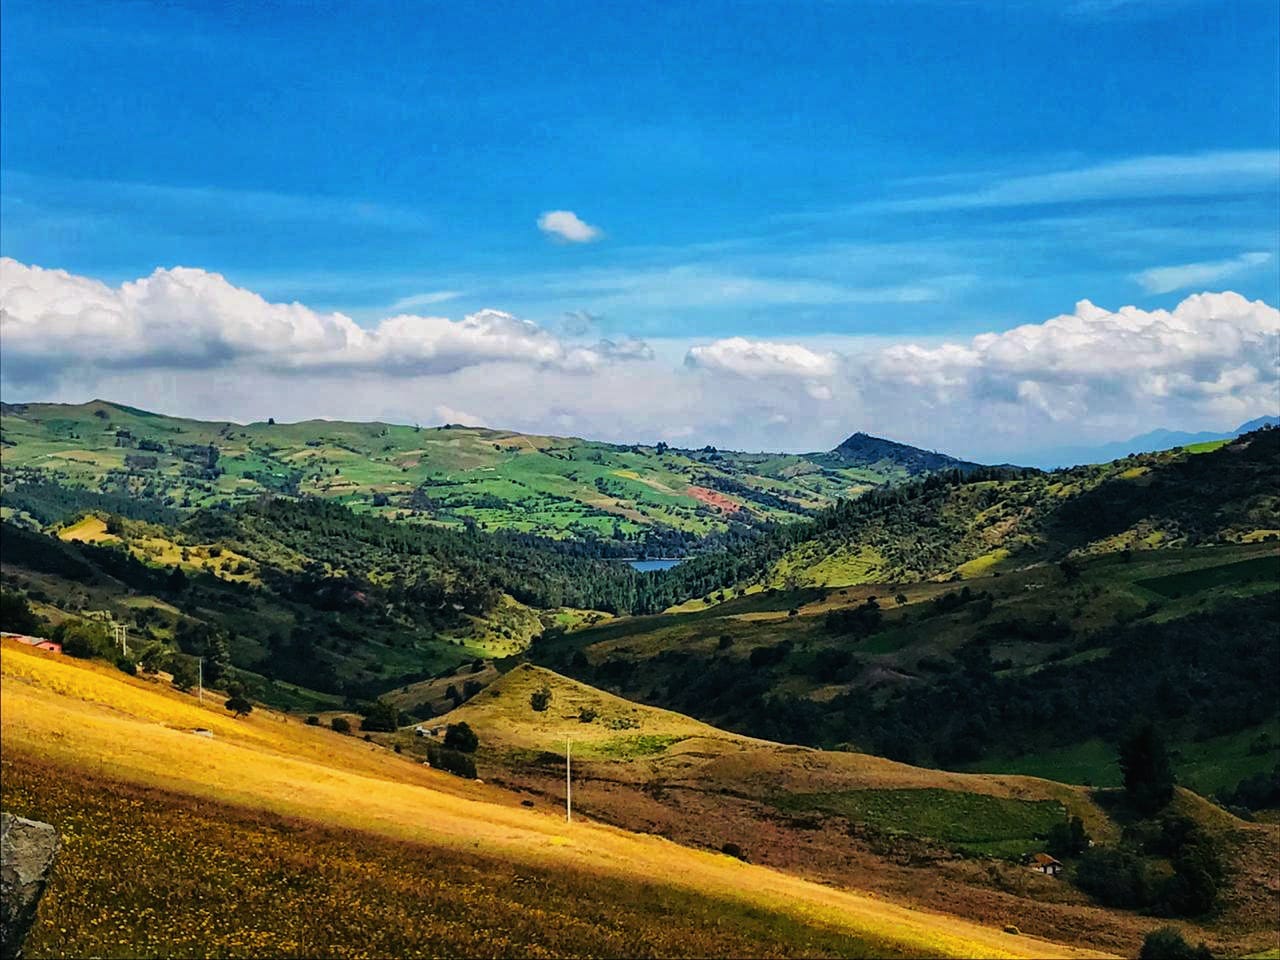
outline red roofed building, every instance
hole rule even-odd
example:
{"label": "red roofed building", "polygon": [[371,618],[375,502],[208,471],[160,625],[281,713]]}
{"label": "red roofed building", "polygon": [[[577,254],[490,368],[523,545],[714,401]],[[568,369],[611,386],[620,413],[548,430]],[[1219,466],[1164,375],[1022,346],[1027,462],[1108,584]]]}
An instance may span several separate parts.
{"label": "red roofed building", "polygon": [[26,635],[4,632],[6,633],[0,633],[0,637],[9,638],[40,649],[60,654],[62,653],[62,645],[58,642],[43,638]]}

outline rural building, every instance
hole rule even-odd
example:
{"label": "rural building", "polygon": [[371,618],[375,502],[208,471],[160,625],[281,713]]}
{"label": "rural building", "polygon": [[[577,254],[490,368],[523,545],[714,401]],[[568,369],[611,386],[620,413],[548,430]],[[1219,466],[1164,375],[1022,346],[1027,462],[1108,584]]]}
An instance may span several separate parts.
{"label": "rural building", "polygon": [[44,650],[59,654],[63,653],[61,643],[43,638],[6,632],[0,634],[0,636],[7,638],[14,639],[25,644]]}
{"label": "rural building", "polygon": [[1052,876],[1057,877],[1063,866],[1060,861],[1046,853],[1036,853],[1030,857],[1030,866],[1039,872]]}

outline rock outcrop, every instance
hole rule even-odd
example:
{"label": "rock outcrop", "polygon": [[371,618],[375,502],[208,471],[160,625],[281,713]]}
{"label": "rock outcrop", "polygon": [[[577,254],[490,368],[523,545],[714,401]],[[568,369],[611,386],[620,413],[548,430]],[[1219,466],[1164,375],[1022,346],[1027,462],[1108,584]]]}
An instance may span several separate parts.
{"label": "rock outcrop", "polygon": [[60,843],[57,830],[49,824],[3,813],[0,817],[0,960],[17,960],[21,955],[22,946],[35,917],[39,901],[45,889]]}

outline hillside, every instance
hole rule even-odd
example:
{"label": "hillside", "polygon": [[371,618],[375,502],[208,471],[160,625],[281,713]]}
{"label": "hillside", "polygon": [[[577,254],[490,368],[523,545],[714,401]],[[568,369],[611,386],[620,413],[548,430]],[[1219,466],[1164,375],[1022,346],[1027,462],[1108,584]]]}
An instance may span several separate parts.
{"label": "hillside", "polygon": [[[628,701],[546,670],[521,665],[435,724],[466,722],[478,735],[477,767],[486,781],[515,788],[537,806],[563,807],[565,741],[572,741],[575,810],[587,816],[713,851],[730,846],[743,858],[827,883],[870,890],[894,900],[991,924],[1014,923],[1023,932],[1130,955],[1157,920],[1121,910],[1101,910],[1071,884],[1031,874],[1017,862],[1022,854],[1043,849],[1045,832],[1068,816],[1079,816],[1097,846],[1118,845],[1125,831],[1110,794],[1034,778],[946,773],[846,751],[820,751],[736,735],[672,712]],[[1256,949],[1273,925],[1267,906],[1268,844],[1274,842],[1277,828],[1246,825],[1187,792],[1177,797],[1174,808],[1234,844],[1238,859],[1230,896],[1233,906],[1194,932],[1220,945]],[[379,738],[413,754],[431,740],[406,732]],[[538,692],[549,695],[545,710],[535,710],[532,698]]]}
{"label": "hillside", "polygon": [[[567,825],[557,811],[525,808],[512,792],[456,779],[383,749],[260,710],[239,721],[223,710],[109,669],[5,643],[0,657],[5,808],[54,821],[67,840],[28,956],[101,954],[174,955],[194,945],[281,955],[394,953],[420,955],[455,953],[766,955],[1067,957],[1097,954],[830,886],[584,819]],[[171,865],[179,859],[203,867],[174,878]],[[251,924],[225,923],[227,915],[257,919]],[[163,915],[142,907],[165,902]]]}
{"label": "hillside", "polygon": [[[499,529],[612,544],[615,553],[666,556],[685,552],[702,538],[737,527],[784,522],[884,483],[960,464],[951,458],[859,435],[829,454],[795,455],[669,448],[666,443],[623,445],[453,425],[431,427],[330,421],[231,423],[179,419],[97,400],[86,404],[6,404],[0,410],[5,507],[41,523],[54,522],[83,509],[102,509],[146,519],[163,519],[163,512],[240,503],[265,493],[319,496],[399,521]],[[860,437],[866,449],[849,446]]]}
{"label": "hillside", "polygon": [[852,466],[879,472],[897,473],[902,472],[911,477],[949,470],[970,470],[978,468],[979,464],[965,461],[943,454],[872,436],[861,431],[852,435],[828,453],[808,455],[817,462],[838,466]]}
{"label": "hillside", "polygon": [[543,635],[530,652],[537,661],[630,698],[688,713],[708,722],[758,737],[830,748],[845,745],[911,762],[1031,773],[1076,783],[1118,784],[1112,744],[1135,715],[1161,721],[1176,744],[1175,764],[1182,781],[1206,795],[1232,790],[1242,779],[1280,767],[1280,711],[1271,692],[1280,681],[1280,550],[1271,542],[1117,553],[981,576],[960,583],[924,582],[753,592],[692,612],[620,619],[561,635]]}
{"label": "hillside", "polygon": [[0,568],[7,589],[19,589],[53,627],[93,613],[128,625],[137,651],[155,643],[268,679],[254,689],[263,698],[285,705],[306,692],[288,688],[294,684],[322,694],[368,695],[431,676],[478,657],[506,657],[520,652],[544,629],[607,616],[590,608],[631,603],[642,576],[624,563],[607,563],[544,549],[501,535],[393,523],[320,500],[294,501],[282,498],[251,503],[229,511],[202,511],[181,522],[169,525],[93,513],[40,533],[5,523],[0,544]]}
{"label": "hillside", "polygon": [[762,551],[755,570],[737,583],[740,588],[821,586],[830,587],[948,577],[962,578],[1017,569],[1032,563],[1113,552],[1280,539],[1280,497],[1273,480],[1280,472],[1280,429],[1263,429],[1203,452],[1181,451],[1139,455],[1099,465],[1075,467],[1050,473],[992,468],[941,473],[913,483],[876,491],[820,514],[813,524],[776,534],[772,553]]}

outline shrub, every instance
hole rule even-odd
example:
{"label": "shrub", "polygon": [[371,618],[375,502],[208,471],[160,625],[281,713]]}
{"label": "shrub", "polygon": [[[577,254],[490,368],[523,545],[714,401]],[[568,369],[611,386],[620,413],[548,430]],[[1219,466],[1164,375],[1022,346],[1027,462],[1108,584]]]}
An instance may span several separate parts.
{"label": "shrub", "polygon": [[428,745],[428,761],[432,767],[444,770],[459,776],[471,779],[476,778],[476,770],[474,760],[471,755],[439,745],[433,743]]}
{"label": "shrub", "polygon": [[533,692],[530,697],[530,704],[532,709],[537,712],[543,712],[547,710],[552,698],[552,691],[545,685],[539,689]]}
{"label": "shrub", "polygon": [[589,707],[582,707],[578,718],[581,723],[590,723],[594,721],[598,715],[596,711]]}
{"label": "shrub", "polygon": [[1127,846],[1097,847],[1086,850],[1077,868],[1076,881],[1079,887],[1107,906],[1130,908],[1139,908],[1151,904],[1154,899],[1155,887],[1147,862],[1138,852]]}
{"label": "shrub", "polygon": [[721,848],[721,852],[729,856],[745,861],[747,859],[743,850],[737,843],[731,842],[725,842]]}
{"label": "shrub", "polygon": [[395,706],[384,700],[377,700],[366,708],[364,717],[361,722],[361,729],[366,731],[395,732],[399,725],[400,713]]}
{"label": "shrub", "polygon": [[735,641],[732,635],[724,634],[719,637],[717,645],[717,650],[726,650],[733,646]]}
{"label": "shrub", "polygon": [[1192,947],[1177,929],[1166,926],[1153,931],[1146,936],[1139,954],[1140,960],[1212,960],[1212,954],[1203,942],[1197,947]]}
{"label": "shrub", "polygon": [[131,658],[125,656],[121,656],[116,658],[115,662],[118,669],[131,676],[136,676],[138,669],[137,663]]}
{"label": "shrub", "polygon": [[236,694],[227,699],[224,705],[226,709],[238,717],[247,716],[253,709],[252,703],[245,697],[241,694]]}
{"label": "shrub", "polygon": [[163,643],[153,643],[146,648],[138,659],[138,664],[145,673],[154,675],[162,669],[169,657],[169,650]]}
{"label": "shrub", "polygon": [[478,746],[478,737],[466,721],[455,724],[449,724],[446,730],[443,742],[446,748],[465,753],[474,753]]}
{"label": "shrub", "polygon": [[308,715],[305,721],[306,725],[313,726],[318,726],[320,723],[319,717],[315,715]]}
{"label": "shrub", "polygon": [[333,731],[344,734],[349,733],[351,729],[350,721],[343,717],[335,717],[331,719],[330,725]]}

